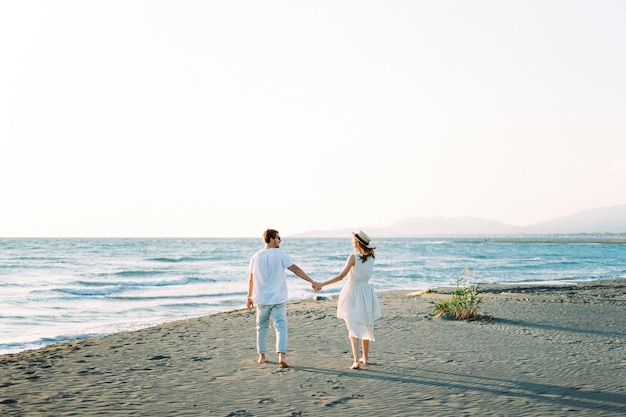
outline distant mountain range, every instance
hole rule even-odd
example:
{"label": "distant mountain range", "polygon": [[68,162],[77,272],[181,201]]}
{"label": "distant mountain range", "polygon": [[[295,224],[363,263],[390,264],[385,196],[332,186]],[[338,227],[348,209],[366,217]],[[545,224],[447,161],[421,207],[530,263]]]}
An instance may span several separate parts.
{"label": "distant mountain range", "polygon": [[[626,204],[610,207],[593,209],[580,212],[567,216],[522,227],[474,217],[461,217],[455,218],[435,217],[427,218],[419,217],[407,218],[389,226],[381,228],[371,227],[362,227],[369,235],[377,237],[408,237],[485,236],[556,235],[589,234],[626,234]],[[321,231],[312,231],[291,235],[295,237],[344,237],[352,232],[352,228]]]}

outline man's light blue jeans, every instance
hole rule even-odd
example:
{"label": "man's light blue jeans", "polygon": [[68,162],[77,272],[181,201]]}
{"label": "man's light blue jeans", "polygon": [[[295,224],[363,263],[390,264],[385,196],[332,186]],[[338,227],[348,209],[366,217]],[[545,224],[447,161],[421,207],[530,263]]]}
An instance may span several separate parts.
{"label": "man's light blue jeans", "polygon": [[276,334],[276,349],[277,353],[286,353],[288,324],[287,317],[287,303],[267,305],[257,305],[257,314],[256,318],[257,330],[257,352],[260,354],[265,354],[269,327],[270,315],[272,319]]}

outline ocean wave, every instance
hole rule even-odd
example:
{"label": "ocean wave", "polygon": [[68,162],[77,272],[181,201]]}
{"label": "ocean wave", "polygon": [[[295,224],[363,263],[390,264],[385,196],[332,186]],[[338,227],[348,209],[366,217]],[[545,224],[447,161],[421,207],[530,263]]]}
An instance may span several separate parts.
{"label": "ocean wave", "polygon": [[48,345],[75,340],[100,337],[110,334],[112,332],[107,332],[105,333],[95,333],[81,334],[70,336],[44,337],[37,339],[28,341],[18,342],[0,343],[0,355],[15,353],[26,350],[34,349],[38,349]]}
{"label": "ocean wave", "polygon": [[113,287],[89,288],[62,288],[56,289],[56,291],[68,294],[79,296],[107,296],[121,291],[124,289],[118,286]]}
{"label": "ocean wave", "polygon": [[203,259],[191,257],[169,258],[171,257],[159,257],[155,258],[151,258],[147,260],[155,262],[172,263],[191,262],[198,261],[202,261]]}
{"label": "ocean wave", "polygon": [[107,295],[133,288],[142,288],[146,289],[150,288],[169,287],[178,287],[193,284],[214,284],[218,280],[211,278],[185,277],[181,278],[154,280],[136,281],[131,280],[127,281],[114,280],[110,281],[88,281],[84,280],[75,282],[69,285],[76,285],[75,287],[59,288],[55,290],[59,291],[76,295]]}
{"label": "ocean wave", "polygon": [[[117,276],[150,276],[159,275],[167,273],[167,271],[159,270],[147,269],[149,270],[126,270],[113,273],[112,275]],[[100,274],[103,275],[109,275],[107,274]]]}
{"label": "ocean wave", "polygon": [[[188,302],[184,303],[165,303],[158,307],[177,310],[183,311],[189,308],[201,308],[211,306],[217,306],[219,307],[225,304],[222,302]],[[243,306],[244,302],[243,304],[240,297],[238,304]],[[198,312],[198,315],[204,315],[200,312]]]}
{"label": "ocean wave", "polygon": [[558,260],[560,261],[552,262],[555,265],[562,266],[569,265],[576,266],[580,264],[580,260]]}
{"label": "ocean wave", "polygon": [[178,279],[170,279],[147,281],[78,281],[77,284],[82,285],[88,287],[104,287],[108,286],[129,287],[155,287],[166,286],[185,285],[189,283],[193,279],[183,278]]}
{"label": "ocean wave", "polygon": [[212,278],[191,277],[190,277],[186,278],[188,279],[190,283],[215,283],[219,281],[219,280]]}
{"label": "ocean wave", "polygon": [[231,297],[236,296],[245,298],[245,291],[237,291],[235,292],[202,293],[198,294],[186,294],[174,295],[160,294],[152,295],[148,294],[136,295],[128,295],[120,294],[111,296],[108,298],[128,301],[132,300],[134,301],[147,300],[169,300],[192,299],[196,299],[205,298],[213,302],[220,297]]}

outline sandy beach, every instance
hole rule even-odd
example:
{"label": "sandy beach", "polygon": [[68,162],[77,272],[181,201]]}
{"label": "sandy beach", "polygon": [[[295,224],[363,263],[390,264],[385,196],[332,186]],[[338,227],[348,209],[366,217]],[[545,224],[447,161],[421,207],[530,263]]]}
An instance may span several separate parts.
{"label": "sandy beach", "polygon": [[256,364],[254,314],[243,309],[95,339],[85,339],[0,357],[0,416],[90,416],[94,415],[147,416],[334,416],[341,415],[384,416],[439,416],[443,415],[490,416],[613,416],[626,415],[626,280],[581,283],[576,286],[485,286],[480,311],[486,318],[463,323],[432,316],[432,302],[450,297],[446,288],[417,296],[409,290],[378,293],[384,317],[376,322],[376,341],[371,344],[370,365],[350,371],[351,357],[345,324],[335,317],[336,298],[292,302],[288,309],[290,323],[288,360],[292,368],[280,369],[273,353],[265,365]]}

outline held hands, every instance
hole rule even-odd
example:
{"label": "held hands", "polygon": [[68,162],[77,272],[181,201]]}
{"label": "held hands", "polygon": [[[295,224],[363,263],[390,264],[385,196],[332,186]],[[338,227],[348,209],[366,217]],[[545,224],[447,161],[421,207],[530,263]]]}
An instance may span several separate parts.
{"label": "held hands", "polygon": [[325,283],[321,283],[316,282],[312,283],[312,285],[313,288],[316,292],[321,290],[323,288],[324,284]]}

